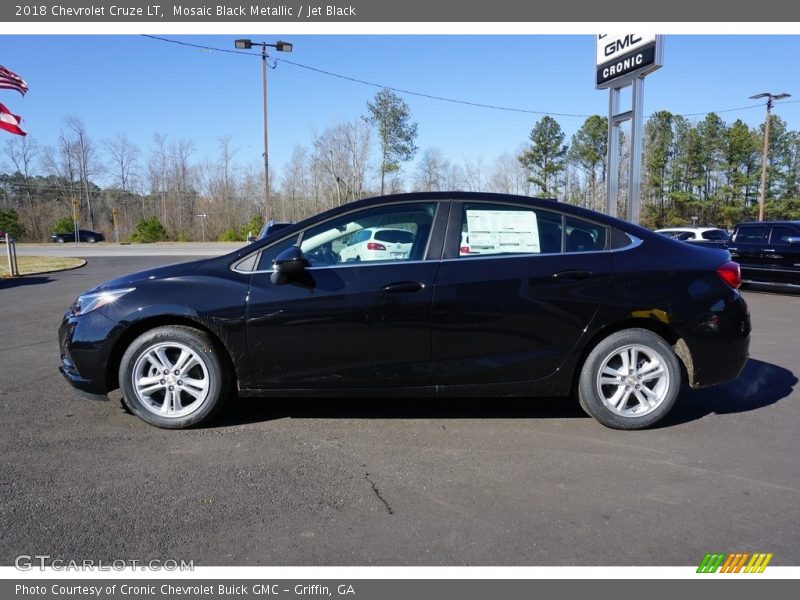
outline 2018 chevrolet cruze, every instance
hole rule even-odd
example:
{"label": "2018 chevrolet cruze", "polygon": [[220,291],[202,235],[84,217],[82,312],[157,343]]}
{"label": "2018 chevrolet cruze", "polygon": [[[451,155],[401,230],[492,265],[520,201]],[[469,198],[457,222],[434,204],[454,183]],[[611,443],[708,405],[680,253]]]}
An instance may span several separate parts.
{"label": "2018 chevrolet cruze", "polygon": [[[727,251],[694,247],[616,219],[553,201],[503,195],[453,192],[386,196],[347,204],[298,223],[225,256],[144,271],[103,283],[78,297],[65,316],[59,331],[63,375],[74,387],[88,394],[103,395],[119,386],[128,409],[149,423],[164,428],[184,428],[208,422],[232,395],[274,397],[432,396],[577,396],[584,410],[609,428],[636,429],[652,425],[671,410],[683,382],[695,388],[736,378],[747,360],[750,329],[749,311],[738,291],[740,272]],[[413,239],[409,251],[383,260],[341,262],[338,254],[357,232],[369,229],[406,230]]]}

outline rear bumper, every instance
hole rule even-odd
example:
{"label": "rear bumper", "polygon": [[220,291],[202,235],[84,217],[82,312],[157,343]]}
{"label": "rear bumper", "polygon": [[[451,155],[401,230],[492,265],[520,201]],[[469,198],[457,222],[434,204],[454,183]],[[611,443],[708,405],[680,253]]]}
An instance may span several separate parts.
{"label": "rear bumper", "polygon": [[[689,334],[683,338],[691,357],[682,357],[689,373],[690,385],[694,388],[703,387],[723,383],[737,378],[744,368],[749,358],[749,350],[751,327],[749,310],[744,299],[737,293],[735,297],[725,301],[722,310],[711,310],[701,315]],[[682,354],[679,346],[678,353]]]}

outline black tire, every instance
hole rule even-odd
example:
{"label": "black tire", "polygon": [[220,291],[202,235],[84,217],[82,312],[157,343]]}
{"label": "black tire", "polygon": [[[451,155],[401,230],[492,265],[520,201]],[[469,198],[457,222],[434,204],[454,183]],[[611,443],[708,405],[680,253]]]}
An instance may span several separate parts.
{"label": "black tire", "polygon": [[[123,355],[119,369],[119,381],[124,403],[132,413],[148,423],[157,427],[171,429],[181,429],[199,426],[208,422],[221,411],[231,392],[231,381],[219,350],[205,332],[186,326],[173,325],[159,327],[145,332],[132,342]],[[149,357],[155,358],[160,349],[168,365],[169,373],[162,372]],[[181,373],[177,368],[184,351],[191,357],[186,369]],[[156,388],[148,394],[143,382],[162,376],[161,381],[153,381],[150,387]],[[168,398],[167,393],[172,394],[178,399]],[[198,385],[203,384],[204,394]],[[197,399],[196,394],[200,394],[203,399]]]}
{"label": "black tire", "polygon": [[94,244],[96,241],[97,240],[93,237],[88,237],[86,240],[87,243]]}
{"label": "black tire", "polygon": [[642,429],[652,425],[664,417],[672,408],[680,391],[682,374],[678,359],[672,348],[662,337],[646,329],[633,328],[615,332],[598,343],[591,351],[584,362],[578,381],[578,398],[583,410],[602,424],[610,428],[628,430]]}
{"label": "black tire", "polygon": [[65,243],[65,239],[62,237],[57,237],[55,240],[55,242],[61,244]]}

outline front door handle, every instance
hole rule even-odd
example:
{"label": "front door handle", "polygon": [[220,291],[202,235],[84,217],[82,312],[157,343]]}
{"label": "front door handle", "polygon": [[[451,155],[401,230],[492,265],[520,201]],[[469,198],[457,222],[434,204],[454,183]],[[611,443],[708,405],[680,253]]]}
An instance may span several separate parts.
{"label": "front door handle", "polygon": [[387,294],[407,293],[411,293],[419,291],[425,287],[424,284],[417,282],[398,282],[396,283],[388,284],[382,288],[382,291]]}
{"label": "front door handle", "polygon": [[591,271],[583,270],[567,270],[563,271],[557,272],[552,275],[552,279],[567,280],[571,279],[576,280],[585,279],[591,277],[593,273]]}

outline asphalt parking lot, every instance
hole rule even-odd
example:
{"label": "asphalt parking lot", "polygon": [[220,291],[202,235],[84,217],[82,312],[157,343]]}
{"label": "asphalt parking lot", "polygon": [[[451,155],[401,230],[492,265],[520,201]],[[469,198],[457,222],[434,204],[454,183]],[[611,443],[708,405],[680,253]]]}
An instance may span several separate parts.
{"label": "asphalt parking lot", "polygon": [[773,552],[772,565],[800,565],[800,463],[798,459],[800,353],[798,347],[800,296],[745,292],[753,317],[752,358],[739,380],[720,387],[683,393],[671,415],[656,430],[617,432],[600,426],[568,400],[481,399],[477,400],[238,400],[213,427],[191,431],[164,431],[149,426],[122,410],[116,394],[109,403],[77,399],[55,370],[60,361],[55,334],[63,312],[79,292],[115,275],[181,259],[174,256],[92,257],[82,269],[0,282],[0,530],[0,564],[9,565],[20,554],[45,554],[64,559],[183,559],[211,565],[697,565],[706,552]]}

